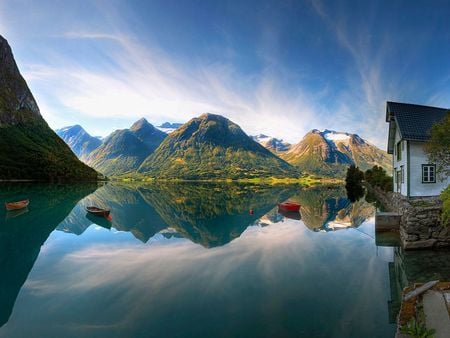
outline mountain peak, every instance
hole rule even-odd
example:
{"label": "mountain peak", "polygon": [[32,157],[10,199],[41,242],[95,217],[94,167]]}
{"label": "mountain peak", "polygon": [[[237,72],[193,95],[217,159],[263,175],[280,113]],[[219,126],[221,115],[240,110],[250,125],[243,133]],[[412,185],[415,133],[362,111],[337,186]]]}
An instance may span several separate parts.
{"label": "mountain peak", "polygon": [[52,131],[41,115],[36,102],[26,82],[20,73],[14,58],[11,48],[6,40],[0,36],[0,124],[1,128],[0,147],[0,158],[2,158],[2,165],[0,169],[0,179],[12,179],[67,180],[94,180],[98,177],[96,172],[79,161],[63,140]]}
{"label": "mountain peak", "polygon": [[227,118],[223,116],[218,114],[208,113],[203,113],[198,117],[193,119],[193,121],[198,121],[205,122],[207,123],[211,121],[223,124],[227,124],[229,125],[233,124],[234,126],[234,123],[232,122]]}
{"label": "mountain peak", "polygon": [[143,117],[134,123],[133,124],[130,128],[131,131],[135,131],[139,129],[145,128],[149,128],[149,127],[153,129],[154,128],[153,125],[148,122],[146,118]]}
{"label": "mountain peak", "polygon": [[326,129],[322,131],[314,129],[307,133],[299,143],[291,147],[289,151],[279,155],[284,159],[291,164],[298,166],[301,170],[312,173],[328,176],[344,176],[346,170],[349,165],[353,164],[358,166],[363,170],[369,169],[374,165],[380,165],[389,171],[390,165],[390,160],[387,154],[374,146],[369,144],[357,135],[346,132],[342,132]]}
{"label": "mountain peak", "polygon": [[62,128],[58,129],[55,130],[56,133],[59,134],[65,133],[70,131],[72,133],[77,133],[81,131],[82,132],[87,133],[81,125],[75,124],[77,125],[70,126],[66,126]]}
{"label": "mountain peak", "polygon": [[201,179],[222,177],[231,178],[244,176],[249,177],[255,176],[259,177],[283,175],[295,176],[299,173],[295,169],[245,134],[239,126],[221,115],[206,113],[194,118],[172,133],[163,141],[156,151],[143,162],[138,171],[156,177]]}
{"label": "mountain peak", "polygon": [[263,146],[267,149],[274,153],[285,152],[289,150],[291,146],[292,145],[287,142],[286,142],[281,139],[276,138],[263,134],[259,134],[255,136],[251,136],[251,138]]}
{"label": "mountain peak", "polygon": [[90,152],[91,152],[100,146],[102,142],[97,138],[90,135],[86,132],[82,126],[77,124],[78,125],[69,126],[61,128],[56,130],[56,134],[66,142],[66,143],[77,156],[80,160],[85,161]]}
{"label": "mountain peak", "polygon": [[3,98],[0,101],[0,124],[11,124],[11,125],[38,120],[42,122],[40,111],[34,98],[19,70],[14,58],[11,48],[6,40],[0,34],[0,96]]}

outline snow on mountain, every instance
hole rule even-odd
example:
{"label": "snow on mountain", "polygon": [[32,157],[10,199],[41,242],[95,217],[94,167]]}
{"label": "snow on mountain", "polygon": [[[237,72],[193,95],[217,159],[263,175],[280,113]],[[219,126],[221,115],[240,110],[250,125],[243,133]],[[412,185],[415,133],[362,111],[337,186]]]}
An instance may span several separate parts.
{"label": "snow on mountain", "polygon": [[330,130],[320,131],[315,129],[305,135],[299,143],[292,145],[289,151],[279,154],[284,160],[293,165],[298,166],[302,171],[325,176],[344,176],[348,166],[352,164],[356,165],[362,170],[366,170],[376,165],[380,165],[389,173],[391,169],[391,160],[387,153],[367,142],[358,135],[344,132],[338,132]]}
{"label": "snow on mountain", "polygon": [[324,138],[336,144],[337,143],[344,143],[348,144],[351,138],[351,136],[349,133],[335,132],[337,131],[327,130],[322,131]]}
{"label": "snow on mountain", "polygon": [[277,153],[278,152],[285,152],[289,150],[291,145],[291,144],[285,142],[281,139],[274,138],[270,136],[263,134],[257,134],[259,135],[251,136],[251,138],[262,145],[266,148],[273,152]]}

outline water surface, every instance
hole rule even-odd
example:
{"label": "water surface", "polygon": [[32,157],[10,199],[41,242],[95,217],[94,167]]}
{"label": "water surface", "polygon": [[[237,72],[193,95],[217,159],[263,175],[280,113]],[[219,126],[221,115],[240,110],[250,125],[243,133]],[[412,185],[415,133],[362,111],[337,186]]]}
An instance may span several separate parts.
{"label": "water surface", "polygon": [[[342,188],[300,188],[296,186],[277,186],[192,184],[108,185],[102,187],[88,186],[15,184],[0,186],[0,201],[29,197],[31,202],[25,213],[14,215],[0,211],[0,337],[392,337],[395,330],[392,318],[398,304],[398,289],[408,281],[404,253],[397,248],[376,246],[374,230],[374,206],[362,200],[352,204],[348,201]],[[302,203],[301,216],[279,214],[275,204],[288,199]],[[87,216],[84,210],[85,205],[103,206],[112,209],[112,222]]]}

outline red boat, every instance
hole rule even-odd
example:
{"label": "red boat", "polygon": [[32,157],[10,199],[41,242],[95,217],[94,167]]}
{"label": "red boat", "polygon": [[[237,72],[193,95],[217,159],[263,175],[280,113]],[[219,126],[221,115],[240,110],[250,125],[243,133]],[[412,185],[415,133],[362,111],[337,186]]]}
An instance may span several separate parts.
{"label": "red boat", "polygon": [[110,210],[103,209],[92,206],[88,207],[86,207],[86,211],[94,215],[98,216],[102,216],[106,218],[109,216],[110,212]]}
{"label": "red boat", "polygon": [[27,199],[25,200],[24,200],[13,202],[5,203],[5,206],[8,211],[17,210],[25,208],[29,205],[29,200]]}
{"label": "red boat", "polygon": [[297,203],[293,202],[284,202],[278,204],[278,208],[281,210],[292,212],[298,212],[300,208],[301,205]]}

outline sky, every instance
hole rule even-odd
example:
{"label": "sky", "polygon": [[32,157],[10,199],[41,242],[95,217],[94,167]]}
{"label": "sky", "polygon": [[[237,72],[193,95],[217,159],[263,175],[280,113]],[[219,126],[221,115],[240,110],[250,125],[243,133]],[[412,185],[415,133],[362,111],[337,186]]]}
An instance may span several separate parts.
{"label": "sky", "polygon": [[386,149],[388,125],[385,121],[385,106],[387,100],[446,107],[450,107],[450,4],[446,1],[325,1],[319,0],[297,1],[246,1],[148,0],[60,1],[52,0],[26,1],[0,0],[0,33],[10,44],[19,67],[37,101],[43,116],[53,129],[80,123],[91,135],[105,136],[116,129],[126,128],[143,116],[156,126],[164,122],[185,122],[206,112],[221,114],[241,126],[246,133],[252,135],[262,133],[296,143],[311,129],[328,129],[355,133],[382,148]]}

